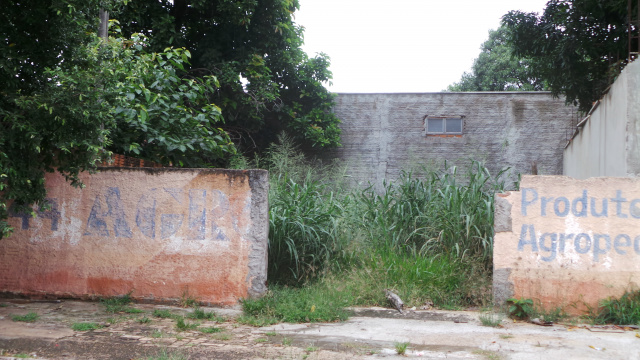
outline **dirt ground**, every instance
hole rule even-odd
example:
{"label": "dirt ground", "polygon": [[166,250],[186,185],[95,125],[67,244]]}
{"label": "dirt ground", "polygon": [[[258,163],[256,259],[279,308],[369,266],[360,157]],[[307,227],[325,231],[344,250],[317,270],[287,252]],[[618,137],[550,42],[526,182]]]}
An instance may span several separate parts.
{"label": "dirt ground", "polygon": [[[152,317],[153,310],[168,310],[175,314],[187,314],[194,310],[170,306],[139,304],[131,305],[141,313],[107,313],[101,303],[69,300],[57,301],[32,301],[20,299],[0,299],[0,359],[24,358],[53,359],[327,359],[361,359],[417,357],[433,359],[640,359],[640,335],[635,328],[597,327],[587,325],[567,324],[545,327],[527,323],[515,323],[505,318],[499,327],[482,326],[478,312],[408,311],[403,315],[391,310],[379,308],[354,309],[354,316],[346,322],[323,324],[281,324],[259,328],[243,325],[233,320],[242,313],[237,309],[202,308],[206,311],[213,311],[224,319],[218,322],[210,320],[198,320],[199,328],[183,331],[177,329],[175,320]],[[105,327],[89,331],[73,331],[73,323],[96,322]],[[40,316],[35,322],[14,321],[15,315],[25,315],[32,311]],[[205,333],[197,329],[215,328],[215,332]],[[402,356],[397,353],[405,344],[407,349]]]}

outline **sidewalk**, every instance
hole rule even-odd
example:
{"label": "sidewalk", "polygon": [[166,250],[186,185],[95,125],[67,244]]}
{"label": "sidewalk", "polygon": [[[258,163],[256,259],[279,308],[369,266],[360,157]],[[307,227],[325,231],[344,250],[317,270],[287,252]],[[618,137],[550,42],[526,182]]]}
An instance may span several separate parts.
{"label": "sidewalk", "polygon": [[[481,326],[478,312],[409,311],[404,316],[392,310],[377,308],[355,310],[355,315],[348,321],[342,323],[302,324],[281,324],[256,329],[234,321],[242,313],[237,309],[202,308],[225,318],[218,322],[211,320],[198,320],[199,328],[179,332],[175,320],[153,317],[154,310],[167,310],[174,314],[185,315],[194,310],[168,306],[137,304],[130,306],[143,312],[108,314],[100,303],[77,301],[44,302],[13,299],[0,299],[0,359],[24,358],[53,359],[307,359],[386,359],[413,357],[431,359],[640,359],[640,336],[636,330],[611,327],[599,328],[584,326],[558,325],[544,327],[527,323],[514,323],[506,318],[499,328]],[[105,327],[90,331],[73,331],[72,324],[94,322]],[[12,321],[14,315],[25,315],[33,311],[40,316],[35,322]],[[403,342],[408,344],[404,357],[398,354],[396,347],[402,347]],[[197,320],[188,320],[188,324]]]}

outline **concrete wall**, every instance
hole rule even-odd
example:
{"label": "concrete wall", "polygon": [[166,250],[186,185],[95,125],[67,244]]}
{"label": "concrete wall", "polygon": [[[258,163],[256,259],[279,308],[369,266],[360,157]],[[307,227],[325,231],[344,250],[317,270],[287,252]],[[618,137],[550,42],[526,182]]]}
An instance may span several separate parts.
{"label": "concrete wall", "polygon": [[35,218],[13,212],[9,223],[15,228],[14,235],[0,242],[0,292],[77,297],[107,296],[120,295],[133,291],[132,297],[161,301],[180,298],[185,291],[203,302],[226,304],[236,303],[238,299],[263,293],[266,289],[268,218],[268,172],[261,170],[156,169],[103,168],[98,174],[82,176],[86,188],[81,190],[69,186],[59,174],[47,174],[46,181],[51,209],[37,214]]}
{"label": "concrete wall", "polygon": [[578,180],[562,176],[523,176],[520,191],[496,195],[493,290],[495,301],[500,304],[510,297],[534,299],[547,309],[562,307],[568,312],[575,312],[598,306],[599,300],[622,295],[626,290],[640,290],[640,178],[593,178],[586,180]]}
{"label": "concrete wall", "polygon": [[602,98],[578,128],[578,132],[567,146],[564,152],[564,174],[576,178],[584,179],[596,176],[640,176],[640,62],[636,61],[627,66],[612,86],[608,93]]}
{"label": "concrete wall", "polygon": [[[540,174],[562,174],[562,152],[572,126],[573,107],[565,107],[563,99],[554,99],[547,92],[505,92],[497,93],[485,92],[479,93],[364,94],[338,94],[333,112],[342,120],[342,147],[332,150],[324,150],[319,155],[324,159],[337,157],[348,162],[350,175],[358,182],[365,183],[371,181],[379,186],[384,179],[396,178],[402,170],[416,169],[423,165],[442,165],[444,159],[459,165],[469,164],[469,159],[483,160],[494,174],[506,167],[512,167],[512,172],[530,173],[532,161],[537,161]],[[459,136],[425,135],[424,115],[437,116],[445,115],[464,116],[463,135]]]}

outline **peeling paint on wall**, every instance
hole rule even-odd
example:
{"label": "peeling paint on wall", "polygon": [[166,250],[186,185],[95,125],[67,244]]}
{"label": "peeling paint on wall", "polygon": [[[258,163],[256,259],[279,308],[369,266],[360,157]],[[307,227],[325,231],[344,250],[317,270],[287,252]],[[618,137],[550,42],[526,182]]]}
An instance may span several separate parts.
{"label": "peeling paint on wall", "polygon": [[[494,242],[494,273],[501,276],[494,276],[494,299],[498,302],[503,302],[509,297],[534,299],[547,308],[563,307],[570,312],[598,306],[598,301],[613,296],[617,297],[629,290],[637,290],[640,285],[640,178],[594,178],[586,180],[578,180],[561,176],[524,176],[519,191],[496,195],[500,202],[508,201],[511,206],[510,212],[504,211],[505,206],[496,207],[496,222]],[[497,225],[511,220],[511,229]]]}
{"label": "peeling paint on wall", "polygon": [[120,295],[132,291],[134,297],[156,300],[178,299],[185,290],[203,302],[230,304],[241,298],[259,295],[265,291],[268,218],[267,190],[268,184],[266,171],[257,170],[157,169],[125,169],[103,168],[99,174],[83,175],[82,180],[87,186],[82,190],[71,187],[58,174],[47,174],[48,209],[36,212],[36,217],[11,211],[10,223],[16,230],[12,236],[0,242],[0,291],[28,294],[48,294],[77,297]]}

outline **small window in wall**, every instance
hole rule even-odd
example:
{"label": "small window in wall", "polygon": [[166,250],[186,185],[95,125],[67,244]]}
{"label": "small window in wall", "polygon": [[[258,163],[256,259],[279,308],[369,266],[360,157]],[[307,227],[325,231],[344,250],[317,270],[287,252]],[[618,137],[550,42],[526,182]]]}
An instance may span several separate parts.
{"label": "small window in wall", "polygon": [[461,135],[463,132],[463,116],[431,116],[427,115],[425,118],[425,126],[427,135]]}

